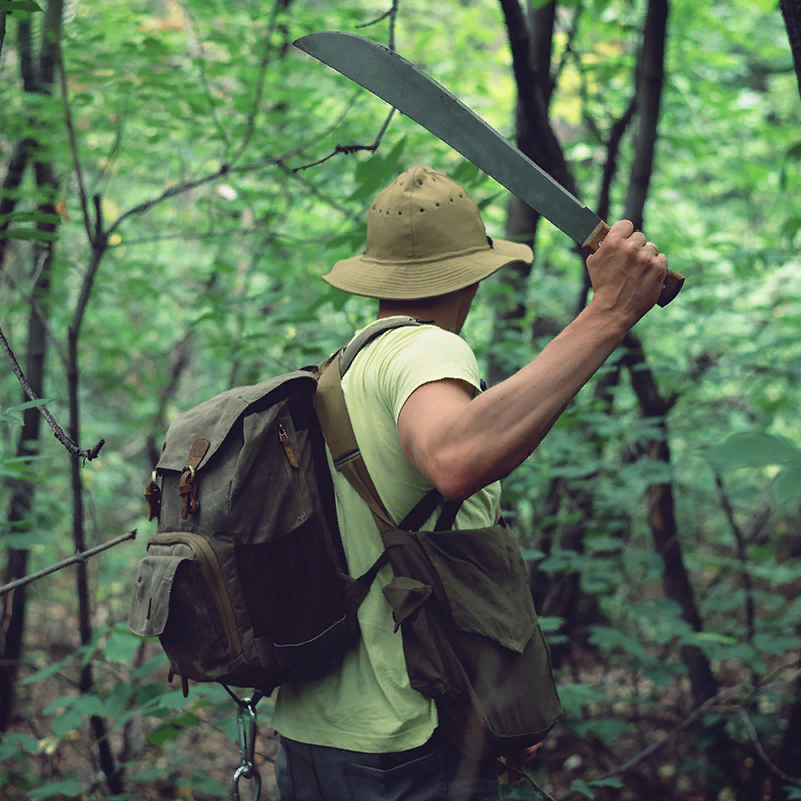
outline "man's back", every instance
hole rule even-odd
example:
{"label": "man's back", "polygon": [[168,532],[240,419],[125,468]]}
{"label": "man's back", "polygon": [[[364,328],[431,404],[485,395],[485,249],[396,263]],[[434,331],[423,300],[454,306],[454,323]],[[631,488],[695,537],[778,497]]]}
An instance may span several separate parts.
{"label": "man's back", "polygon": [[[373,753],[400,751],[419,746],[429,739],[436,725],[435,704],[409,687],[400,632],[395,632],[391,611],[381,591],[392,579],[391,568],[384,567],[358,613],[363,636],[359,646],[347,654],[340,669],[318,681],[281,688],[273,724],[282,735],[302,742]],[[406,460],[397,433],[397,418],[406,399],[422,384],[446,378],[461,380],[478,390],[479,374],[474,355],[467,344],[457,336],[434,325],[396,329],[384,334],[359,354],[343,380],[343,390],[356,437],[366,464],[383,502],[396,522],[400,521],[432,487]],[[383,545],[370,511],[346,479],[332,468],[340,527],[351,576],[364,573],[382,553]],[[455,528],[478,528],[493,523],[501,489],[494,484],[464,502],[457,518]]]}

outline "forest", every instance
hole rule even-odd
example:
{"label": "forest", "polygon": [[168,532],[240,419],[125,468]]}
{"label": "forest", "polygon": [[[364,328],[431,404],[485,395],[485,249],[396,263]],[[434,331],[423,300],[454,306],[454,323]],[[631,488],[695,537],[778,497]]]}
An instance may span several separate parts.
{"label": "forest", "polygon": [[[0,586],[0,799],[210,799],[227,797],[239,759],[236,706],[220,685],[191,684],[188,697],[166,682],[167,660],[156,641],[131,634],[126,623],[138,561],[155,529],[142,496],[169,423],[182,411],[228,389],[321,361],[376,316],[376,303],[337,291],[320,280],[335,261],[363,251],[368,205],[378,191],[411,165],[430,165],[462,182],[481,208],[491,235],[529,243],[536,254],[532,267],[502,270],[482,285],[464,331],[491,386],[523,366],[586,305],[591,291],[582,254],[568,237],[426,130],[291,44],[305,34],[329,29],[359,34],[386,44],[441,83],[604,219],[634,221],[687,279],[679,297],[639,322],[530,458],[503,482],[503,515],[515,525],[540,621],[548,640],[565,714],[532,761],[504,775],[504,799],[801,800],[801,257],[801,0],[341,0],[0,0],[0,330],[5,355],[0,376]],[[261,701],[255,760],[264,781],[261,798],[278,799],[271,766],[278,747],[266,698]],[[17,580],[116,539],[115,545],[23,585]]]}

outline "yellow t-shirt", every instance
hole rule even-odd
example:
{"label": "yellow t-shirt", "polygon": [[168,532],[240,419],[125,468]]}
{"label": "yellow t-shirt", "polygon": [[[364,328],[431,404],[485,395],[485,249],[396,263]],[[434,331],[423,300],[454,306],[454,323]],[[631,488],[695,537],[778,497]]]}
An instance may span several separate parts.
{"label": "yellow t-shirt", "polygon": [[[359,644],[347,652],[339,669],[313,682],[292,682],[280,688],[271,725],[284,736],[299,742],[379,754],[410,749],[426,743],[437,725],[436,704],[410,687],[406,672],[400,632],[395,633],[391,610],[381,591],[393,578],[390,566],[383,567],[357,614],[362,634]],[[458,336],[433,325],[390,330],[361,350],[343,380],[343,391],[358,444],[379,495],[395,523],[400,521],[432,487],[406,459],[398,437],[397,420],[405,401],[420,385],[445,378],[463,379],[479,390],[480,378],[475,357],[468,345]],[[343,476],[331,464],[339,524],[350,573],[360,577],[383,552],[380,534],[367,506]],[[501,488],[497,482],[463,502],[454,529],[476,528],[493,525]],[[437,511],[422,528],[432,529]]]}

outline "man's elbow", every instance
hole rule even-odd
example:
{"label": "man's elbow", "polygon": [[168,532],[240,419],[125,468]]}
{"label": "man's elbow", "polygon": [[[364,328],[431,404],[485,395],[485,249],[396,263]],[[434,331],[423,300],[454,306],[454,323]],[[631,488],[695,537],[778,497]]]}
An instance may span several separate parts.
{"label": "man's elbow", "polygon": [[487,479],[482,473],[464,462],[450,463],[443,461],[437,464],[428,477],[432,484],[443,496],[447,501],[462,502],[493,481]]}

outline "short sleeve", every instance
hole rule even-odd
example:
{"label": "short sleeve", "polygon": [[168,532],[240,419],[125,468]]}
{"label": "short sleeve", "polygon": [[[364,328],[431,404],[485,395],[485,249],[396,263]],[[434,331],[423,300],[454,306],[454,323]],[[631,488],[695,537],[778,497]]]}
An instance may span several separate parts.
{"label": "short sleeve", "polygon": [[390,411],[396,423],[405,402],[414,391],[424,384],[448,378],[463,380],[479,391],[480,387],[480,373],[475,356],[468,344],[457,335],[432,325],[419,328],[402,328],[385,335],[378,341],[373,363],[383,379],[378,384],[381,388],[383,402]]}

